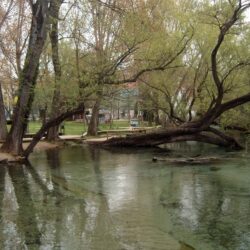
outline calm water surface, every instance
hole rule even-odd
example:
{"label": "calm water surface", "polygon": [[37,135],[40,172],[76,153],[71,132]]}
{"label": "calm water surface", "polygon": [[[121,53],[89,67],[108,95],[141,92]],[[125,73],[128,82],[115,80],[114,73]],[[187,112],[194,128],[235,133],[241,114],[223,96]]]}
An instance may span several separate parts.
{"label": "calm water surface", "polygon": [[[250,249],[250,157],[246,150],[235,153],[225,152],[216,148],[197,145],[180,146],[170,153],[153,150],[140,150],[128,151],[120,150],[110,151],[84,146],[71,147],[33,154],[29,166],[0,167],[0,249],[47,249],[140,250],[163,249],[170,250],[211,249],[220,250],[229,249],[246,250]],[[193,156],[199,154],[207,154],[220,156],[225,158],[222,163],[195,166],[189,165],[176,165],[165,162],[152,162],[152,156],[167,157]]]}

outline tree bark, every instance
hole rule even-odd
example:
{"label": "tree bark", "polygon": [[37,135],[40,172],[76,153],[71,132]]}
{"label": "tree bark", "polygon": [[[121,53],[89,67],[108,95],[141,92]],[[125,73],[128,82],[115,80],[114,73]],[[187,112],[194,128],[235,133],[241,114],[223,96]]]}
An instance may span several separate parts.
{"label": "tree bark", "polygon": [[102,95],[102,91],[98,91],[97,94],[97,98],[93,107],[92,113],[90,121],[88,125],[88,130],[87,134],[90,136],[96,136],[98,131],[99,121],[99,112],[101,101]]}
{"label": "tree bark", "polygon": [[[61,67],[59,55],[58,33],[59,9],[63,1],[59,0],[52,4],[51,7],[52,23],[52,27],[50,33],[50,38],[52,50],[52,58],[55,76],[55,87],[52,102],[52,108],[50,116],[51,119],[55,118],[60,110],[60,84],[62,72],[61,71]],[[55,126],[51,128],[47,131],[47,135],[46,139],[50,141],[54,141],[58,139],[59,139],[59,126]]]}
{"label": "tree bark", "polygon": [[197,141],[235,149],[240,149],[244,148],[233,138],[219,131],[213,129],[202,132],[198,130],[200,129],[194,128],[178,128],[173,128],[166,130],[162,130],[158,132],[139,135],[129,137],[125,138],[112,138],[104,142],[95,143],[103,146],[122,147],[152,147],[168,143],[188,141]]}
{"label": "tree bark", "polygon": [[90,136],[96,136],[97,134],[99,122],[99,113],[100,103],[100,99],[98,98],[95,103],[93,107],[92,113],[90,121],[88,125],[88,130],[87,134]]}
{"label": "tree bark", "polygon": [[7,136],[7,123],[6,121],[5,110],[3,96],[2,92],[1,83],[0,84],[0,140],[5,140]]}

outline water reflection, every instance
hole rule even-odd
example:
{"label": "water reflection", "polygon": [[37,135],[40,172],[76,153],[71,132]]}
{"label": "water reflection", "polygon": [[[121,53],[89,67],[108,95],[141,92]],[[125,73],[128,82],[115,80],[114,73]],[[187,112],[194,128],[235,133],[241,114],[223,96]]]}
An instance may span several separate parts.
{"label": "water reflection", "polygon": [[3,200],[4,195],[5,179],[5,171],[6,171],[5,167],[0,167],[0,222],[1,224],[3,219],[2,216]]}
{"label": "water reflection", "polygon": [[[122,152],[111,152],[91,147],[75,147],[70,148],[50,150],[43,154],[33,154],[30,165],[4,167],[0,168],[0,249],[91,249],[95,250],[144,249],[182,250],[199,249],[248,249],[250,245],[250,192],[249,181],[250,171],[247,157],[240,152],[235,161],[226,162],[218,171],[211,171],[210,166],[192,166],[180,167],[167,165],[163,162],[152,163],[152,151]],[[193,151],[189,148],[187,153],[192,154],[198,151]]]}
{"label": "water reflection", "polygon": [[[248,249],[250,246],[250,236],[249,232],[250,224],[250,189],[248,184],[246,185],[245,179],[249,180],[249,176],[238,174],[238,182],[234,182],[233,175],[231,176],[231,180],[228,180],[228,173],[225,172],[232,170],[223,169],[220,173],[212,174],[196,168],[186,171],[172,170],[171,181],[164,188],[161,194],[160,199],[162,205],[167,208],[172,217],[172,229],[174,234],[183,241],[187,241],[198,249]],[[249,167],[245,166],[247,170],[249,173]]]}
{"label": "water reflection", "polygon": [[23,247],[38,245],[40,244],[41,233],[38,229],[37,221],[34,215],[36,214],[36,209],[33,202],[31,198],[31,192],[30,187],[28,183],[28,173],[24,167],[20,165],[16,165],[10,167],[1,169],[1,214],[1,228],[2,232],[1,237],[1,248],[12,249],[16,249],[16,245]]}

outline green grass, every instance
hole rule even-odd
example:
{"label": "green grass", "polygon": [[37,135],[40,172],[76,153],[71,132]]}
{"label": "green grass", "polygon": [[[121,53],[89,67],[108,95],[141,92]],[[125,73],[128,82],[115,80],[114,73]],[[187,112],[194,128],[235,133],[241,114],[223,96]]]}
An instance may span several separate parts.
{"label": "green grass", "polygon": [[[83,124],[85,123],[74,121],[67,121],[63,124],[65,124],[65,135],[80,135],[85,132],[86,132],[87,126]],[[112,124],[111,129],[119,129],[123,127],[129,127],[129,121],[127,120],[114,120]],[[30,121],[29,124],[28,129],[28,133],[36,133],[39,129],[41,126],[41,122],[37,121]],[[106,130],[110,129],[110,124],[101,124],[99,127],[100,130]]]}
{"label": "green grass", "polygon": [[30,123],[29,121],[28,128],[28,133],[33,133],[37,132],[40,128],[42,123],[37,121],[36,122],[32,121]]}

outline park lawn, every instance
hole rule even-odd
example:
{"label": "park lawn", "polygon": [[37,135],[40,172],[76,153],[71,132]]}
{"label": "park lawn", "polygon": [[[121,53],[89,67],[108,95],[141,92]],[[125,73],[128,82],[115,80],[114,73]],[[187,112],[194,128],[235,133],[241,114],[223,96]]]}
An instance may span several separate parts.
{"label": "park lawn", "polygon": [[[86,131],[86,126],[81,122],[70,121],[66,121],[64,124],[65,132],[64,130],[65,135],[80,135],[84,132]],[[28,129],[28,133],[36,133],[39,129],[41,126],[41,122],[39,121],[30,121],[29,124]]]}
{"label": "park lawn", "polygon": [[[80,135],[85,132],[86,132],[87,127],[84,123],[77,121],[66,121],[64,124],[65,131],[65,135]],[[100,130],[117,129],[119,129],[125,127],[129,127],[129,121],[127,120],[114,120],[112,125],[110,129],[110,124],[102,124],[99,126]],[[41,122],[39,121],[30,121],[28,127],[28,133],[36,133],[39,129],[41,126]]]}

